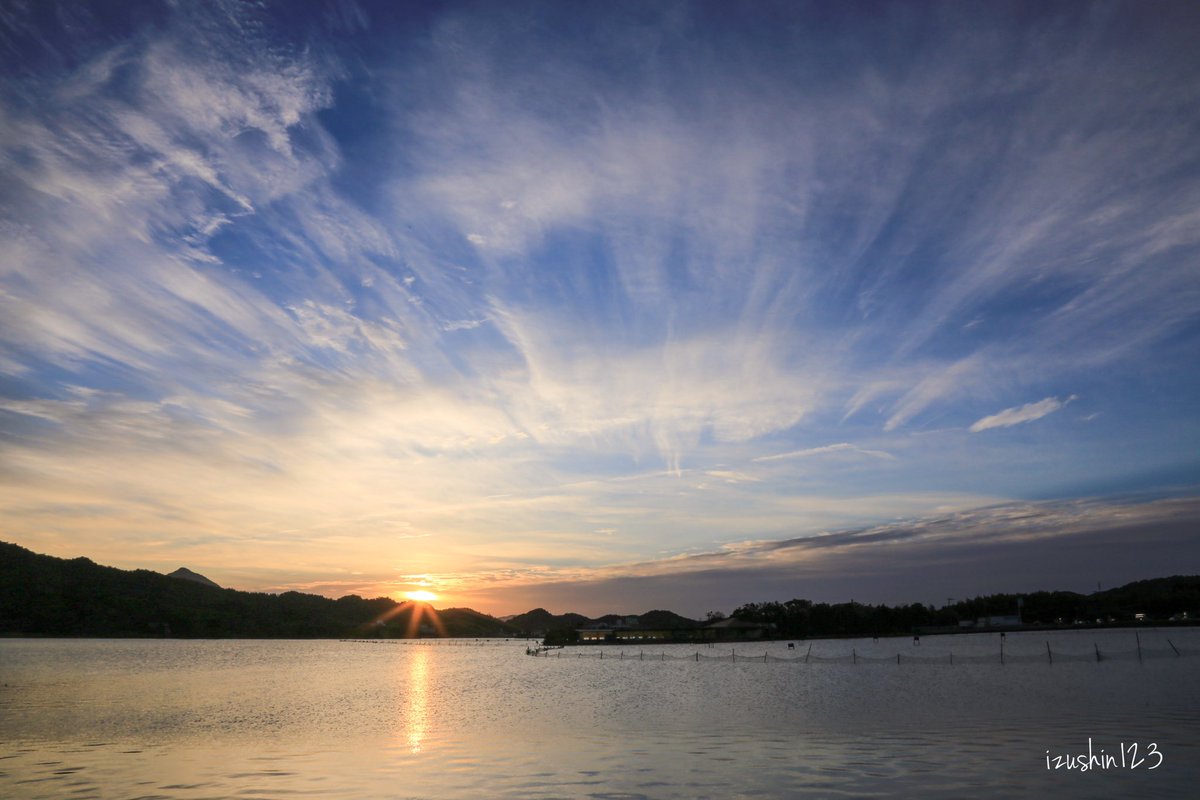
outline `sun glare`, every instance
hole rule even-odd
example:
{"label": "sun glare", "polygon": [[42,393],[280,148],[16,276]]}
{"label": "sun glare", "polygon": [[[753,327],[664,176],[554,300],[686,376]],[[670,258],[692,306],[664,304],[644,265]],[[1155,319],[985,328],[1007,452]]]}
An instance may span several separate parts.
{"label": "sun glare", "polygon": [[406,598],[410,600],[422,602],[431,602],[437,599],[436,595],[431,592],[423,590],[418,590],[416,591],[409,591],[404,593]]}

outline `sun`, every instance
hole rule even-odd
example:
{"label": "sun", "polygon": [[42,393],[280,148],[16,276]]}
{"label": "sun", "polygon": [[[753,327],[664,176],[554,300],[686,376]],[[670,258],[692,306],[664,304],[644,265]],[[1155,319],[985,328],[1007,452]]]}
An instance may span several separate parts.
{"label": "sun", "polygon": [[404,595],[407,599],[420,602],[434,602],[438,597],[432,592],[423,590],[405,592]]}

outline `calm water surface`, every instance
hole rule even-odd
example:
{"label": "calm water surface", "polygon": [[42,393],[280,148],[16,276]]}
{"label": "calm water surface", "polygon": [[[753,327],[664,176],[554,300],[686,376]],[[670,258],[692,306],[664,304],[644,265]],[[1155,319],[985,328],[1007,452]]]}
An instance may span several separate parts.
{"label": "calm water surface", "polygon": [[[1008,634],[1001,666],[998,634],[923,638],[919,648],[907,639],[817,641],[807,662],[763,661],[762,656],[803,659],[810,643],[737,644],[737,662],[712,660],[730,647],[638,646],[573,649],[529,659],[521,642],[360,643],[324,641],[0,640],[0,796],[8,798],[464,798],[497,797],[685,798],[922,796],[927,797],[1193,797],[1200,770],[1200,630],[1141,631],[1144,661],[1137,660],[1133,631]],[[1094,754],[1114,755],[1135,742],[1144,758],[1152,742],[1163,758],[1149,757],[1139,768],[1047,769],[1047,757],[1086,754],[1090,736]],[[945,663],[909,663],[909,656],[946,658]],[[852,654],[853,664],[819,661]]]}

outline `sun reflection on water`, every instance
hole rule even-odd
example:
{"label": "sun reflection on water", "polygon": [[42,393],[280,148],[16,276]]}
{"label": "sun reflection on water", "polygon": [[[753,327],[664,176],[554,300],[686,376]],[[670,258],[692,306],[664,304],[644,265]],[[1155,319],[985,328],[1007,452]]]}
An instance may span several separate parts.
{"label": "sun reflection on water", "polygon": [[409,666],[406,689],[406,706],[404,716],[404,733],[409,751],[414,754],[421,753],[428,730],[429,718],[429,664],[430,654],[426,648],[414,647],[409,654]]}

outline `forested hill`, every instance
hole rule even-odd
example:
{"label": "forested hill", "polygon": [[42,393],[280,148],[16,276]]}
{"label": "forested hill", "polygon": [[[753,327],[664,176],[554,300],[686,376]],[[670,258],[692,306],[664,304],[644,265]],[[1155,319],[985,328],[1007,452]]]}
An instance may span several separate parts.
{"label": "forested hill", "polygon": [[572,629],[581,627],[592,622],[589,618],[577,613],[570,613],[555,615],[543,608],[539,607],[523,614],[508,617],[507,622],[522,631],[528,633],[537,633],[559,629]]}
{"label": "forested hill", "polygon": [[352,595],[335,600],[296,592],[273,594],[245,592],[143,570],[129,571],[98,565],[86,558],[64,559],[37,554],[16,545],[0,542],[0,635],[22,635],[114,637],[141,636],[283,638],[390,636],[441,633],[451,636],[510,636],[516,629],[497,619],[469,609],[449,609],[436,612],[440,631],[423,604],[397,602],[388,598],[366,599]]}

